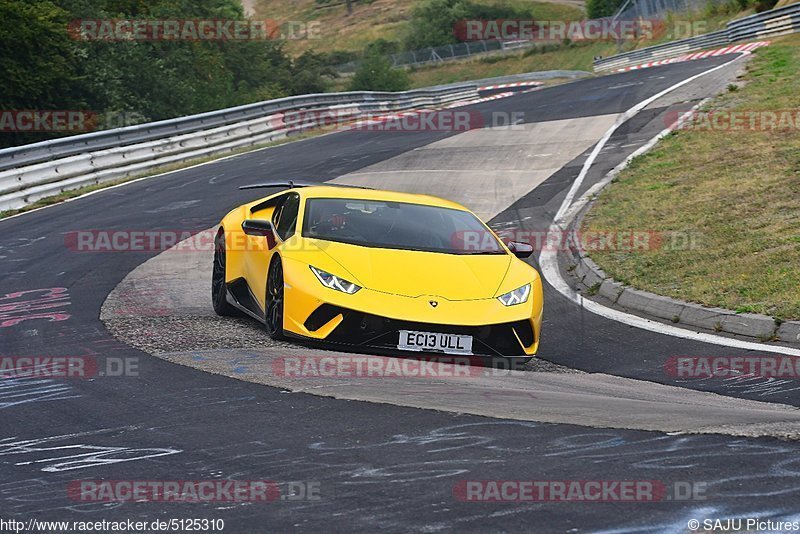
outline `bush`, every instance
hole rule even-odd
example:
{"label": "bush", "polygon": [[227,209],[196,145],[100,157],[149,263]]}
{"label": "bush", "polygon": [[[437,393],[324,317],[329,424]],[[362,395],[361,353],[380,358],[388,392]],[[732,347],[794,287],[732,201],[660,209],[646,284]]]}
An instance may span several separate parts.
{"label": "bush", "polygon": [[406,72],[400,69],[393,69],[388,59],[380,54],[374,53],[367,55],[355,73],[349,86],[349,90],[354,91],[364,90],[381,91],[402,91],[410,88],[410,82]]}
{"label": "bush", "polygon": [[383,55],[387,55],[397,53],[400,49],[399,43],[394,41],[390,41],[380,38],[367,44],[364,51],[364,55],[376,54]]}
{"label": "bush", "polygon": [[586,9],[588,18],[592,19],[606,17],[613,15],[625,0],[586,0]]}
{"label": "bush", "polygon": [[325,53],[321,53],[320,55],[328,65],[333,66],[357,60],[359,57],[359,53],[347,50],[335,50]]}
{"label": "bush", "polygon": [[311,51],[306,51],[292,62],[291,75],[290,92],[295,95],[317,93],[325,92],[330,89],[331,81],[339,75],[331,64],[327,55],[315,53]]}
{"label": "bush", "polygon": [[477,4],[472,0],[422,0],[412,11],[412,17],[409,25],[410,30],[404,41],[405,49],[410,50],[454,44],[458,42],[454,29],[458,22],[463,20],[534,19],[533,7],[521,8],[506,4],[492,5]]}

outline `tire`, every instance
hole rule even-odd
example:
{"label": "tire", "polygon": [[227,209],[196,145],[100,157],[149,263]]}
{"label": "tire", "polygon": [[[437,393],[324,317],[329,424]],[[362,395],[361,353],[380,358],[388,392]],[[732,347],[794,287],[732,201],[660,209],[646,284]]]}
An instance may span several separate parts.
{"label": "tire", "polygon": [[265,324],[268,335],[274,340],[286,340],[283,328],[284,306],[284,280],[281,259],[276,255],[271,264],[268,272],[265,303]]}
{"label": "tire", "polygon": [[226,256],[224,231],[220,230],[215,238],[214,257],[212,275],[212,302],[215,313],[221,316],[240,316],[239,311],[226,300],[227,291],[225,274],[226,264]]}

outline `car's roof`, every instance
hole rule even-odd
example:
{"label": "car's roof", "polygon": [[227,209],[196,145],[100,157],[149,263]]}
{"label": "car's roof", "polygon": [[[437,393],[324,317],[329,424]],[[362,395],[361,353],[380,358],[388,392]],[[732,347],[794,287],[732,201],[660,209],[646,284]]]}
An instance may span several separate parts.
{"label": "car's roof", "polygon": [[309,186],[281,191],[281,193],[291,190],[297,192],[302,198],[336,198],[393,201],[442,207],[460,210],[467,210],[464,206],[448,200],[433,196],[385,190],[342,186]]}

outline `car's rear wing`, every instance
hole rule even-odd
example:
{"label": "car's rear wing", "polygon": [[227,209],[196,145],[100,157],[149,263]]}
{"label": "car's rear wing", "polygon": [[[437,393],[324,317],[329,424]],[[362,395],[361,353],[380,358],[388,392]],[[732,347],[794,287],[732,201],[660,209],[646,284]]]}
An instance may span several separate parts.
{"label": "car's rear wing", "polygon": [[242,190],[265,188],[274,188],[278,187],[289,188],[295,188],[317,186],[324,186],[347,187],[365,189],[373,189],[368,187],[343,184],[338,184],[322,182],[307,182],[288,180],[286,181],[279,181],[245,185],[238,188]]}
{"label": "car's rear wing", "polygon": [[261,188],[265,188],[286,187],[290,188],[307,187],[317,185],[321,185],[321,183],[305,182],[296,182],[292,180],[286,181],[267,182],[263,183],[244,185],[239,187],[240,190],[256,189]]}

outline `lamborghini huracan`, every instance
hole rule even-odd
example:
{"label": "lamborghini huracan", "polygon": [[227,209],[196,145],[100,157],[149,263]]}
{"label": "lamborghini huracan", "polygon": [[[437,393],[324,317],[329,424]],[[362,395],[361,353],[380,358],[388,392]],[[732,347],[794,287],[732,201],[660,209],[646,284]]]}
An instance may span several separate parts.
{"label": "lamborghini huracan", "polygon": [[215,238],[212,284],[213,307],[219,315],[245,314],[262,322],[273,339],[291,338],[328,344],[359,352],[368,351],[501,357],[528,360],[536,353],[539,343],[543,303],[541,278],[535,269],[520,259],[531,255],[533,248],[526,243],[504,243],[474,214],[461,205],[437,197],[355,187],[287,182],[245,186],[241,189],[284,186],[289,188],[238,207],[223,217]]}

